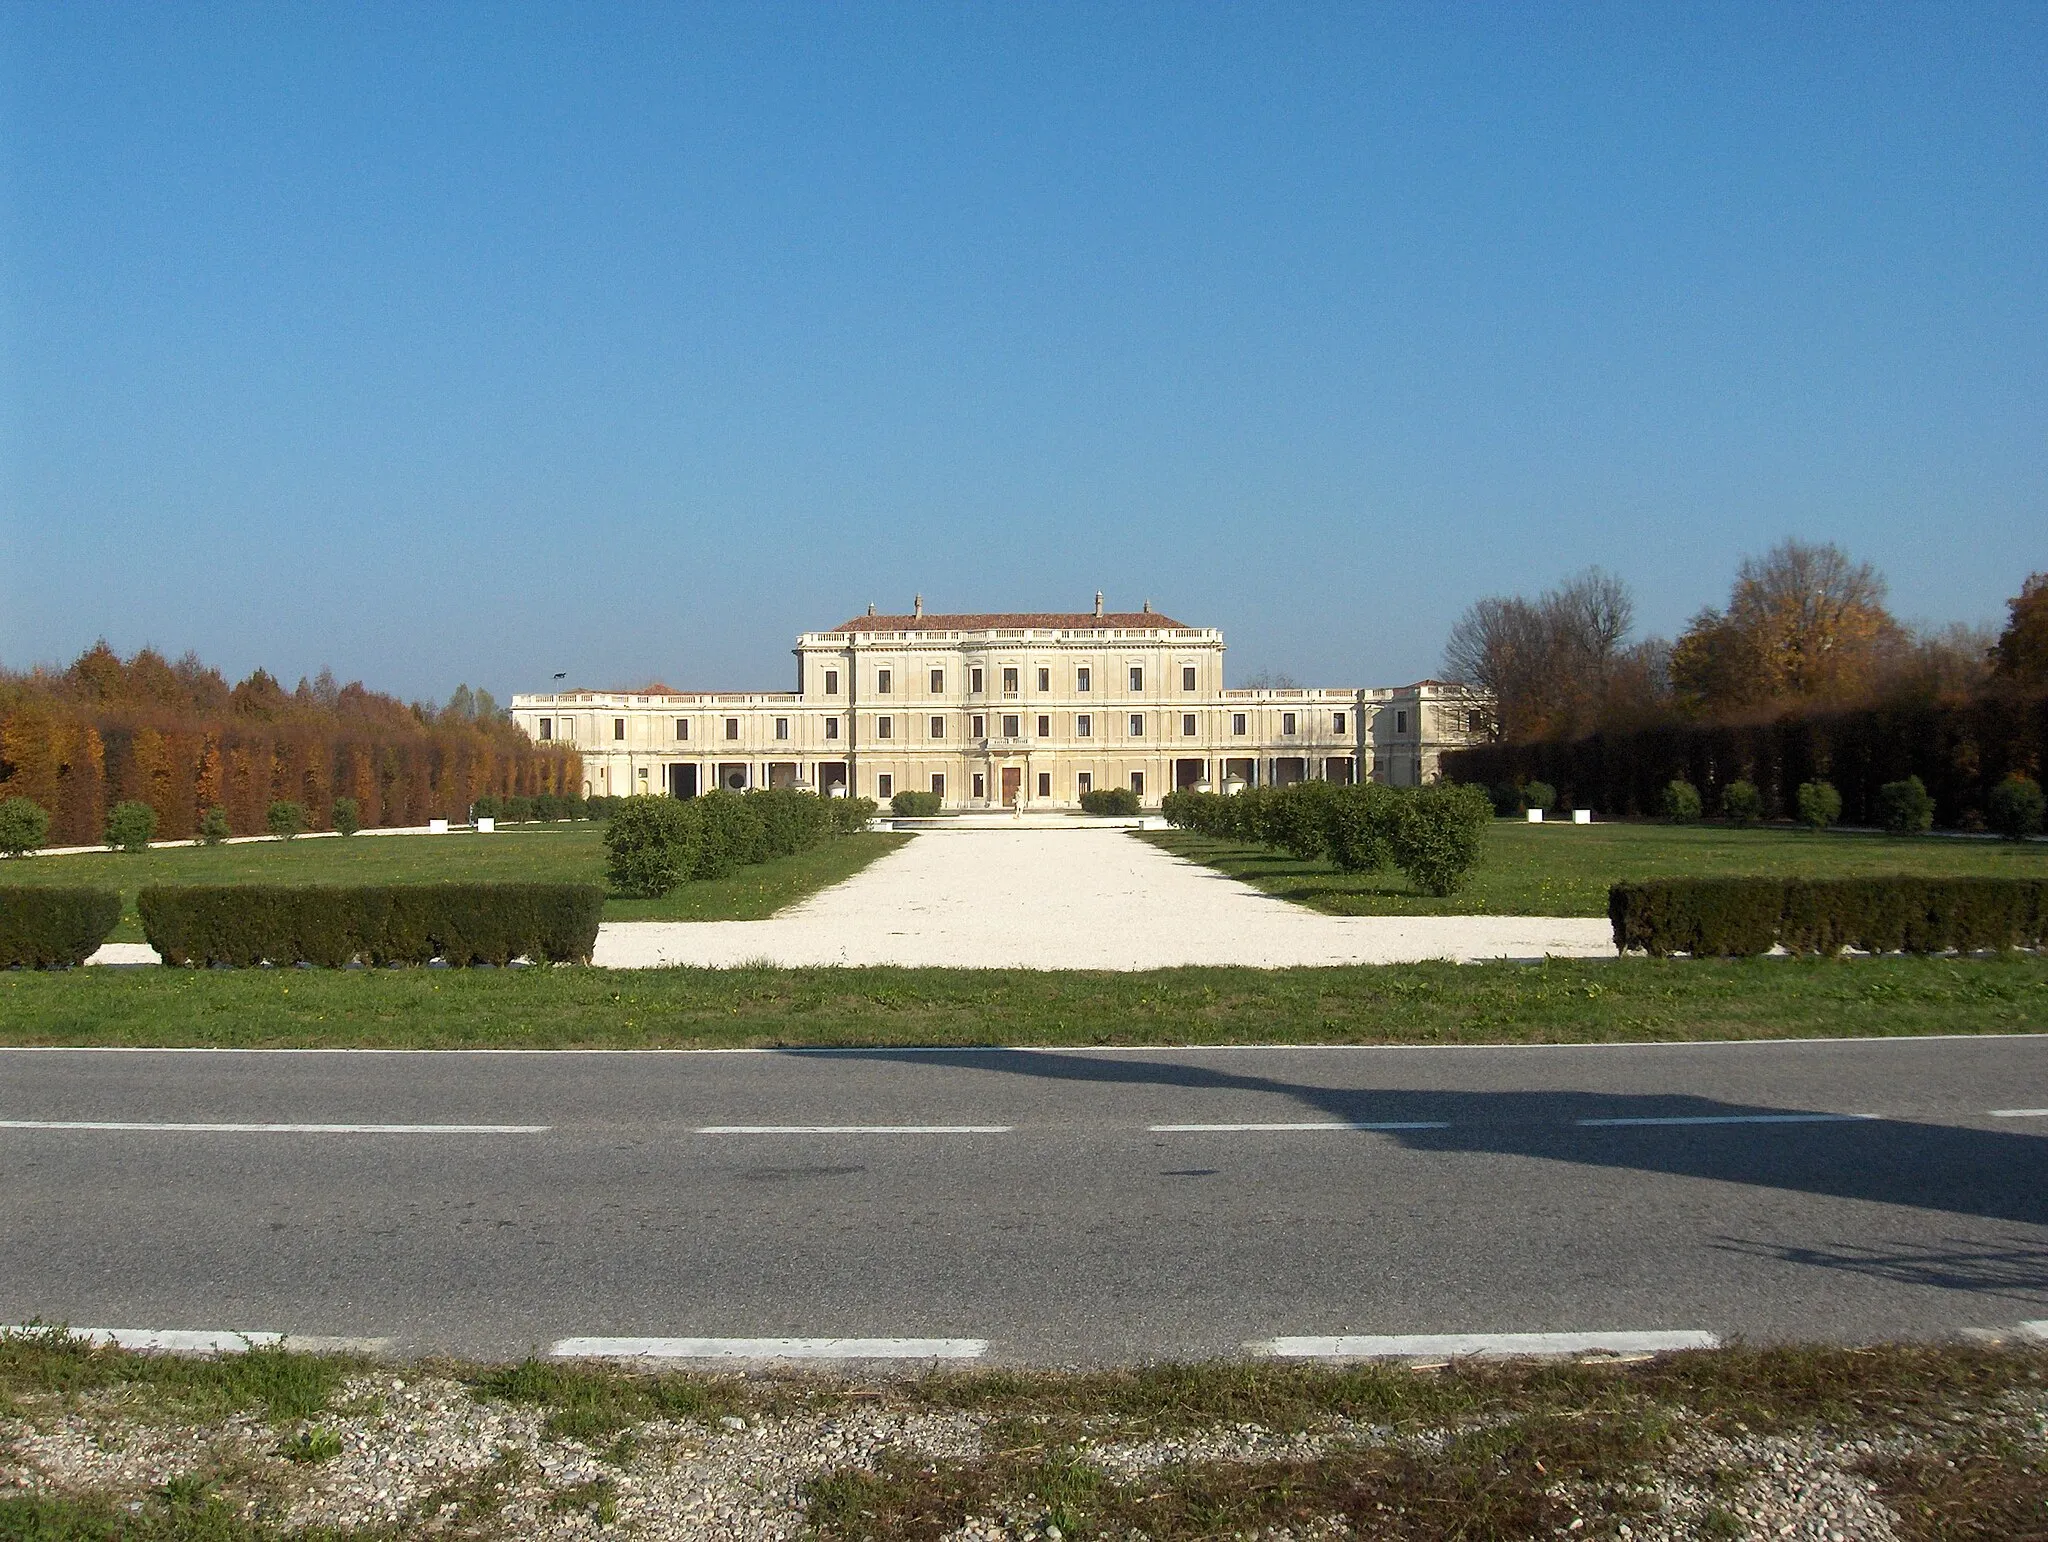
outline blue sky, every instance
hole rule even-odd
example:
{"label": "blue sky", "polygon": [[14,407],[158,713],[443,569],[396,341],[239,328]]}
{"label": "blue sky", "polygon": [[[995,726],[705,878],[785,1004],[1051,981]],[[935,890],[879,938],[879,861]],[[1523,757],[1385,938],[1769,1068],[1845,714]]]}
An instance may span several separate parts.
{"label": "blue sky", "polygon": [[782,687],[794,634],[864,608],[1083,608],[1096,591],[1226,629],[1232,677],[1276,669],[1315,684],[1398,683],[1434,671],[1449,624],[1479,594],[1534,589],[1596,562],[1632,583],[1646,628],[1668,633],[1724,595],[1738,559],[1787,535],[1838,541],[1885,571],[1902,617],[1993,622],[2048,540],[2048,6],[1079,6],[882,6],[6,6],[0,23],[0,663],[67,659],[98,636],[296,676],[322,667],[409,695],[538,689],[560,668],[580,682]]}

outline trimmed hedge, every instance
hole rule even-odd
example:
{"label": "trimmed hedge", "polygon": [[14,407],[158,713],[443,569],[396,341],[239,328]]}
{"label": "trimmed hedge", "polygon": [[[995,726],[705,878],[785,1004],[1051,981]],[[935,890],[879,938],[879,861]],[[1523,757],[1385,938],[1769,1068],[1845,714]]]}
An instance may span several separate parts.
{"label": "trimmed hedge", "polygon": [[1173,825],[1218,838],[1282,849],[1304,861],[1327,860],[1346,872],[1369,872],[1393,864],[1421,891],[1443,897],[1461,888],[1478,862],[1494,809],[1489,795],[1480,788],[1442,784],[1400,790],[1380,783],[1340,784],[1306,780],[1280,788],[1247,789],[1234,795],[1178,790],[1162,799],[1161,813]]}
{"label": "trimmed hedge", "polygon": [[122,910],[119,891],[85,887],[0,887],[0,968],[43,968],[79,965],[105,941],[117,925]]}
{"label": "trimmed hedge", "polygon": [[1079,801],[1083,812],[1089,815],[1127,817],[1138,815],[1141,811],[1140,796],[1128,787],[1108,787],[1094,789],[1080,795]]}
{"label": "trimmed hedge", "polygon": [[1619,884],[1610,889],[1609,914],[1618,950],[1639,949],[1660,957],[1682,952],[1693,956],[1744,957],[1767,953],[1776,944],[1795,954],[1832,955],[1845,948],[1874,953],[1931,953],[2043,946],[2048,940],[2048,880],[1979,877],[1927,878],[1902,876],[1842,879],[1719,878],[1666,880]]}
{"label": "trimmed hedge", "polygon": [[424,964],[438,957],[451,965],[506,964],[522,956],[535,962],[590,962],[605,894],[598,884],[505,883],[318,886],[254,885],[145,886],[137,898],[146,937],[168,965],[251,967],[260,964],[341,967],[358,960],[373,965]]}
{"label": "trimmed hedge", "polygon": [[942,813],[943,801],[939,794],[922,790],[905,790],[894,793],[890,801],[890,809],[893,814],[904,817],[932,817]]}

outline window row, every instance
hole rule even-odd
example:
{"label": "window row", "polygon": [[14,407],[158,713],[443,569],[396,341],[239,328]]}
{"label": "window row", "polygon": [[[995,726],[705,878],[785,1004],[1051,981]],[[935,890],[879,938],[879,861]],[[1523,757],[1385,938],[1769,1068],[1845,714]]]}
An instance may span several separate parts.
{"label": "window row", "polygon": [[[879,773],[876,778],[876,796],[884,801],[893,797],[898,790],[894,773]],[[989,779],[986,773],[976,772],[970,776],[971,799],[984,802],[989,796]],[[1006,772],[1003,787],[1004,802],[1009,803],[1014,801],[1021,787],[1021,772]],[[1035,777],[1036,797],[1043,799],[1054,797],[1052,772],[1038,772]],[[1094,790],[1094,775],[1087,770],[1076,773],[1075,795],[1086,795]],[[946,795],[947,781],[944,773],[932,773],[929,778],[929,791],[942,798]],[[1145,794],[1146,779],[1144,771],[1133,771],[1128,774],[1131,791],[1141,797]]]}
{"label": "window row", "polygon": [[[561,728],[560,742],[575,742],[574,719],[541,717],[538,722],[538,740],[545,742],[555,741],[557,727]],[[1022,737],[1022,714],[1000,714],[1000,737]],[[722,719],[723,739],[736,742],[743,737],[743,720],[737,716]],[[1076,714],[1073,735],[1078,738],[1094,737],[1094,714]],[[1146,732],[1146,714],[1132,712],[1126,719],[1128,737],[1143,737]],[[970,738],[989,738],[989,714],[972,714]],[[791,718],[780,715],[773,720],[773,737],[780,742],[792,739]],[[1291,738],[1299,733],[1299,714],[1285,711],[1281,715],[1280,734]],[[927,737],[937,740],[946,738],[946,718],[934,714],[927,719]],[[691,719],[674,718],[674,741],[681,743],[692,742]],[[1182,737],[1198,737],[1198,715],[1190,713],[1178,717]],[[877,738],[895,738],[895,719],[884,714],[876,719]],[[1231,714],[1231,735],[1244,737],[1248,732],[1248,713]],[[1052,737],[1052,715],[1040,714],[1034,718],[1038,738]],[[835,740],[840,737],[840,718],[823,718],[824,739]],[[612,721],[612,739],[617,742],[626,741],[628,718],[616,717]],[[1348,713],[1331,713],[1331,732],[1341,735],[1347,732]],[[1406,710],[1396,712],[1396,732],[1407,733]]]}
{"label": "window row", "polygon": [[[1006,698],[1020,695],[1022,672],[1019,667],[1004,666],[1000,670],[1000,691]],[[893,667],[879,667],[875,673],[876,694],[895,694],[895,671]],[[1092,692],[1094,669],[1090,666],[1077,666],[1074,671],[1074,692],[1085,694]],[[946,670],[932,667],[927,673],[927,694],[943,696],[946,692]],[[984,694],[986,689],[985,668],[971,665],[967,670],[969,694]],[[1144,666],[1129,666],[1126,671],[1128,691],[1140,694],[1145,688]],[[1198,689],[1198,668],[1189,664],[1180,668],[1181,689],[1189,693]],[[1052,670],[1046,666],[1035,669],[1035,688],[1040,694],[1052,691]],[[823,674],[825,695],[839,695],[841,671],[827,668]]]}

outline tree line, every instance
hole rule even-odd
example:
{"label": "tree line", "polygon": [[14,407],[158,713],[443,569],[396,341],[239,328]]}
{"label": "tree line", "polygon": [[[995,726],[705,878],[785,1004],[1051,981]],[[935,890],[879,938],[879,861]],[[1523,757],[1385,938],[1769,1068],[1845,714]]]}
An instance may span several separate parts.
{"label": "tree line", "polygon": [[1594,567],[1536,596],[1491,596],[1473,603],[1450,632],[1443,661],[1447,679],[1485,691],[1495,703],[1491,739],[1506,744],[1531,743],[1681,724],[1741,724],[1806,713],[1886,706],[1959,704],[1990,691],[2048,688],[2048,574],[2035,573],[2009,603],[2010,618],[2001,635],[1960,625],[1914,629],[1889,614],[1883,576],[1834,545],[1787,540],[1763,555],[1743,558],[1726,604],[1700,610],[1676,639],[1633,638],[1635,604],[1623,581]]}
{"label": "tree line", "polygon": [[0,671],[0,798],[24,796],[50,813],[52,844],[98,844],[113,805],[136,800],[155,810],[160,840],[194,837],[207,810],[220,808],[234,834],[260,834],[273,802],[301,804],[313,829],[328,828],[336,798],[353,798],[363,826],[413,825],[438,817],[460,818],[478,798],[573,793],[580,788],[580,759],[571,751],[531,743],[488,694],[462,685],[447,704],[410,703],[322,673],[290,690],[261,668],[234,685],[189,653],[174,663],[148,647],[124,660],[102,641],[62,670]]}

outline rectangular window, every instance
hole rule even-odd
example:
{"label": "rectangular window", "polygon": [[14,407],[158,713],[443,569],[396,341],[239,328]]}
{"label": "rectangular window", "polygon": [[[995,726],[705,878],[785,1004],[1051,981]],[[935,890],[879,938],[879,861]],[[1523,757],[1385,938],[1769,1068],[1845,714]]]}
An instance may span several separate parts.
{"label": "rectangular window", "polygon": [[1134,693],[1143,691],[1143,669],[1139,666],[1131,666],[1128,672],[1129,690]]}
{"label": "rectangular window", "polygon": [[1037,689],[1041,692],[1048,692],[1050,688],[1050,669],[1041,667],[1037,671]]}
{"label": "rectangular window", "polygon": [[929,693],[936,695],[943,694],[944,688],[944,674],[942,669],[931,669],[929,673]]}
{"label": "rectangular window", "polygon": [[1081,714],[1076,717],[1076,737],[1086,738],[1092,736],[1092,714]]}
{"label": "rectangular window", "polygon": [[1002,672],[1002,686],[1003,694],[1007,697],[1015,697],[1019,692],[1019,671],[1013,667],[1005,667]]}
{"label": "rectangular window", "polygon": [[1041,738],[1049,738],[1052,732],[1050,715],[1038,715],[1036,733]]}
{"label": "rectangular window", "polygon": [[877,793],[880,798],[887,799],[893,796],[893,775],[886,773],[877,775]]}
{"label": "rectangular window", "polygon": [[1194,666],[1182,666],[1182,689],[1187,692],[1196,690],[1197,671]]}
{"label": "rectangular window", "polygon": [[987,731],[986,724],[987,720],[985,715],[977,714],[971,716],[971,737],[979,739],[986,737]]}
{"label": "rectangular window", "polygon": [[[1472,708],[1468,713],[1468,734],[1479,735],[1485,733],[1487,725],[1486,716],[1482,710]],[[544,730],[542,737],[547,737]]]}
{"label": "rectangular window", "polygon": [[1196,716],[1192,714],[1183,714],[1181,720],[1183,737],[1196,737]]}
{"label": "rectangular window", "polygon": [[943,798],[946,790],[946,776],[942,773],[932,773],[930,791],[937,797]]}
{"label": "rectangular window", "polygon": [[689,720],[685,718],[677,718],[675,722],[675,737],[678,742],[687,742],[690,737],[690,729]]}
{"label": "rectangular window", "polygon": [[877,737],[881,739],[890,739],[893,735],[893,719],[887,715],[876,718],[876,727]]}
{"label": "rectangular window", "polygon": [[984,673],[981,667],[975,667],[970,669],[970,694],[981,694],[984,689]]}
{"label": "rectangular window", "polygon": [[1242,713],[1233,713],[1231,720],[1231,733],[1240,736],[1247,734],[1247,715]]}
{"label": "rectangular window", "polygon": [[1405,734],[1408,729],[1408,714],[1404,709],[1396,712],[1396,732]]}
{"label": "rectangular window", "polygon": [[1086,794],[1092,792],[1093,788],[1092,773],[1084,771],[1077,774],[1077,790],[1079,794]]}
{"label": "rectangular window", "polygon": [[574,717],[559,718],[559,727],[562,740],[572,743],[576,741],[576,721]]}
{"label": "rectangular window", "polygon": [[1342,734],[1346,732],[1346,714],[1342,712],[1335,712],[1332,719],[1332,731],[1337,734]]}
{"label": "rectangular window", "polygon": [[941,716],[931,716],[928,722],[929,737],[934,740],[942,740],[945,736],[945,719]]}
{"label": "rectangular window", "polygon": [[1143,771],[1132,771],[1130,775],[1130,787],[1132,792],[1142,798],[1145,790],[1145,780]]}
{"label": "rectangular window", "polygon": [[1020,728],[1021,720],[1019,716],[1014,714],[1005,714],[1002,718],[1002,728],[1003,736],[1007,738],[1015,738],[1020,736]]}
{"label": "rectangular window", "polygon": [[890,694],[892,689],[892,671],[886,667],[877,670],[877,694]]}
{"label": "rectangular window", "polygon": [[1077,693],[1088,693],[1091,689],[1091,669],[1085,665],[1076,669],[1076,687]]}
{"label": "rectangular window", "polygon": [[826,740],[837,740],[839,736],[840,721],[838,717],[827,717],[824,721],[824,736]]}
{"label": "rectangular window", "polygon": [[1042,798],[1050,798],[1052,794],[1052,778],[1049,772],[1039,772],[1037,778],[1037,795]]}
{"label": "rectangular window", "polygon": [[1140,714],[1130,714],[1128,720],[1128,729],[1130,737],[1142,737],[1144,732],[1144,716]]}
{"label": "rectangular window", "polygon": [[774,733],[777,740],[787,740],[790,736],[790,723],[787,717],[777,717],[775,721]]}
{"label": "rectangular window", "polygon": [[552,731],[553,724],[551,718],[540,718],[538,726],[538,738],[542,741],[549,741],[553,738]]}
{"label": "rectangular window", "polygon": [[835,669],[827,669],[824,676],[824,690],[826,695],[837,695],[839,690],[839,671]]}
{"label": "rectangular window", "polygon": [[626,736],[626,718],[614,718],[614,741],[623,741]]}
{"label": "rectangular window", "polygon": [[730,741],[737,741],[740,737],[740,718],[730,717],[725,720],[725,738]]}
{"label": "rectangular window", "polygon": [[1290,736],[1297,733],[1297,714],[1285,711],[1282,715],[1281,724],[1281,731],[1283,735]]}
{"label": "rectangular window", "polygon": [[984,774],[975,772],[972,776],[972,798],[977,801],[982,801],[986,799],[986,779]]}

